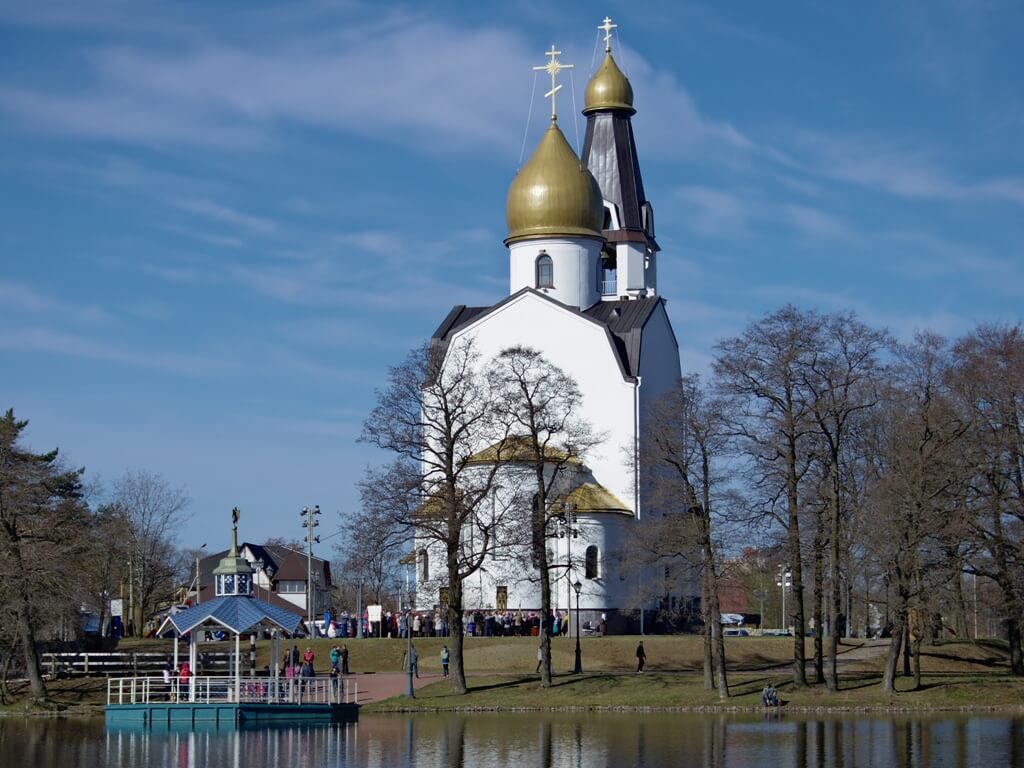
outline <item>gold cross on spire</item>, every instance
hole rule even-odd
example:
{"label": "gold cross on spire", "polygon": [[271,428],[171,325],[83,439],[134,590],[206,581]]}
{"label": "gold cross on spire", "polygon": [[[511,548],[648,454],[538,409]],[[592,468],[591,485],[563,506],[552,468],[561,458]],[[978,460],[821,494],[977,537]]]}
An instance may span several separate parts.
{"label": "gold cross on spire", "polygon": [[566,65],[559,62],[556,57],[562,53],[552,45],[550,50],[545,53],[551,59],[546,65],[532,67],[536,71],[545,71],[550,74],[552,86],[550,91],[545,94],[545,98],[551,97],[551,118],[553,122],[557,120],[555,94],[564,86],[560,85],[556,85],[556,75],[563,69],[570,69],[575,67],[571,64]]}
{"label": "gold cross on spire", "polygon": [[605,32],[606,53],[611,51],[611,39],[612,37],[611,30],[617,28],[617,24],[612,24],[610,17],[606,16],[602,24],[596,28]]}

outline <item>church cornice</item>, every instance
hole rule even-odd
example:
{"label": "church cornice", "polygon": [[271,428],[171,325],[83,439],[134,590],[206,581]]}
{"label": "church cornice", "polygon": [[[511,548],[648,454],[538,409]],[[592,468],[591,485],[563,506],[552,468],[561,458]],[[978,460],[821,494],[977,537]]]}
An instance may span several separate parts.
{"label": "church cornice", "polygon": [[431,343],[435,348],[444,349],[453,335],[467,330],[502,308],[527,296],[533,296],[572,316],[593,324],[602,330],[613,353],[624,381],[636,384],[638,380],[636,373],[639,366],[643,328],[654,313],[665,302],[659,297],[602,302],[582,311],[564,304],[533,288],[525,287],[496,304],[489,307],[468,307],[464,305],[455,305],[432,336]]}

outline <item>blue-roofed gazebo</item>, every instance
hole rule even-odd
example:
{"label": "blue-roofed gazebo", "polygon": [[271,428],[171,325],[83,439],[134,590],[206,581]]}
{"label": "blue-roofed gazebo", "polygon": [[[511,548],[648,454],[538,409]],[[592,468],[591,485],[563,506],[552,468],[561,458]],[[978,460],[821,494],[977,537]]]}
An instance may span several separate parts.
{"label": "blue-roofed gazebo", "polygon": [[[253,568],[239,553],[237,530],[239,512],[236,507],[232,512],[232,547],[214,571],[216,595],[214,599],[167,616],[159,627],[158,635],[172,629],[177,638],[189,635],[188,675],[183,669],[173,687],[149,678],[112,680],[108,684],[107,724],[164,722],[168,725],[193,724],[199,721],[238,722],[245,720],[356,720],[359,706],[348,701],[347,684],[337,679],[279,680],[277,664],[271,664],[271,678],[248,676],[243,684],[240,641],[242,634],[268,629],[292,636],[303,628],[302,616],[253,597]],[[223,630],[235,636],[235,664],[230,678],[195,678],[198,638],[207,629]],[[174,644],[174,668],[179,669],[177,639]]]}
{"label": "blue-roofed gazebo", "polygon": [[[253,569],[249,562],[239,554],[237,524],[240,513],[236,506],[232,511],[232,547],[214,570],[216,597],[212,600],[167,616],[157,632],[162,635],[169,625],[178,637],[189,635],[189,666],[194,675],[196,668],[198,635],[207,628],[223,629],[235,636],[235,661],[234,680],[236,697],[241,687],[241,665],[240,638],[243,633],[270,627],[294,635],[302,626],[302,619],[298,615],[253,597]],[[190,686],[189,701],[195,701],[196,686]],[[179,661],[175,658],[175,669]]]}

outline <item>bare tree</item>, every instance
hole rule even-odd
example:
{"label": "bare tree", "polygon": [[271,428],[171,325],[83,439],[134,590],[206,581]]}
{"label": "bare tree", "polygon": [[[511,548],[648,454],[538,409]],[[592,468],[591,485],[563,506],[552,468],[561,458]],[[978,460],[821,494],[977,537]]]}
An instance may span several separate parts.
{"label": "bare tree", "polygon": [[107,636],[111,622],[109,614],[110,599],[114,595],[123,572],[123,564],[128,560],[129,524],[120,507],[115,504],[104,504],[95,509],[87,540],[91,554],[80,563],[79,572],[88,594],[82,602],[97,609],[101,634]]}
{"label": "bare tree", "polygon": [[871,457],[872,476],[868,493],[868,523],[863,529],[863,544],[881,562],[890,588],[893,629],[882,684],[887,693],[894,690],[897,665],[904,642],[912,642],[916,650],[920,642],[919,621],[910,621],[928,612],[927,596],[948,578],[945,542],[958,537],[955,514],[962,478],[958,443],[967,425],[956,414],[947,381],[949,358],[945,341],[936,335],[920,333],[912,344],[899,348],[882,405],[866,426],[864,440],[871,443],[865,450]]}
{"label": "bare tree", "polygon": [[881,369],[878,356],[892,342],[886,333],[870,329],[851,314],[827,316],[821,326],[820,346],[805,357],[797,367],[800,383],[820,440],[819,460],[822,464],[826,505],[827,535],[819,537],[828,541],[828,585],[829,635],[826,683],[830,690],[838,690],[838,647],[840,631],[841,597],[841,565],[849,558],[843,547],[847,532],[846,523],[849,517],[844,469],[852,448],[856,420],[878,404]]}
{"label": "bare tree", "polygon": [[145,618],[173,597],[180,565],[176,544],[176,534],[182,523],[187,519],[186,510],[189,500],[183,488],[174,488],[158,473],[142,470],[127,471],[113,486],[113,500],[127,521],[128,574],[133,604],[132,620],[135,631],[141,633]]}
{"label": "bare tree", "polygon": [[401,560],[410,554],[410,537],[404,527],[397,524],[393,516],[382,512],[378,506],[370,503],[358,513],[344,517],[341,522],[342,540],[336,547],[342,563],[335,586],[344,586],[351,596],[362,586],[381,603],[385,594],[392,592],[397,585],[397,575]]}
{"label": "bare tree", "polygon": [[1004,622],[1011,653],[1011,667],[1014,675],[1024,675],[1024,576],[1024,472],[1024,330],[1019,326],[1007,327],[982,325],[955,345],[953,379],[956,392],[972,423],[966,449],[971,468],[971,532],[978,551],[971,561],[973,571],[992,580],[1002,592]]}
{"label": "bare tree", "polygon": [[386,525],[378,530],[378,546],[383,547],[395,528],[407,538],[422,544],[424,551],[435,548],[443,554],[443,576],[446,581],[448,622],[451,632],[451,682],[453,694],[464,694],[467,690],[463,657],[464,581],[482,567],[486,556],[492,552],[501,517],[481,513],[485,505],[489,509],[499,463],[481,463],[475,454],[490,445],[499,460],[503,454],[505,434],[494,416],[486,380],[481,376],[479,355],[470,339],[461,339],[445,348],[426,346],[412,352],[403,364],[390,370],[388,389],[378,393],[378,403],[364,424],[361,439],[396,454],[396,460],[385,468],[369,471],[360,486],[366,514]]}
{"label": "bare tree", "polygon": [[540,586],[542,631],[540,637],[542,687],[550,687],[552,679],[551,650],[551,623],[553,619],[551,599],[551,572],[563,566],[551,562],[548,544],[558,520],[567,520],[566,498],[580,469],[585,452],[600,440],[580,415],[582,394],[575,380],[534,349],[518,346],[503,349],[488,368],[487,374],[497,416],[509,436],[502,475],[506,482],[525,490],[511,496],[519,498],[518,508],[526,513],[522,529],[529,532],[526,550],[530,553],[532,567],[523,571],[536,572]]}
{"label": "bare tree", "polygon": [[793,627],[793,681],[798,688],[806,685],[804,638],[805,631],[803,559],[801,555],[801,519],[803,512],[801,484],[813,460],[812,445],[815,438],[815,426],[810,407],[801,389],[800,372],[811,354],[821,347],[822,319],[816,315],[788,306],[751,324],[739,337],[720,342],[714,367],[719,389],[728,400],[730,427],[739,449],[745,456],[756,479],[750,493],[759,507],[785,530],[794,599],[790,602]]}
{"label": "bare tree", "polygon": [[46,689],[40,670],[37,644],[41,626],[46,619],[67,612],[68,572],[79,553],[77,549],[88,524],[88,511],[81,499],[81,469],[69,470],[60,464],[57,450],[37,455],[21,445],[20,436],[28,422],[17,420],[9,409],[0,420],[0,586],[0,611],[14,629],[14,638],[21,649],[32,698],[38,702],[46,700]]}
{"label": "bare tree", "polygon": [[641,535],[654,562],[692,559],[695,549],[698,554],[703,585],[705,629],[704,675],[706,688],[717,687],[720,699],[725,700],[729,695],[719,596],[719,565],[713,535],[713,521],[719,496],[717,478],[713,471],[714,462],[721,460],[725,448],[726,430],[719,404],[709,400],[698,376],[686,376],[679,384],[656,401],[645,419],[649,429],[643,452],[644,481],[647,486],[652,508],[669,511],[647,517]]}

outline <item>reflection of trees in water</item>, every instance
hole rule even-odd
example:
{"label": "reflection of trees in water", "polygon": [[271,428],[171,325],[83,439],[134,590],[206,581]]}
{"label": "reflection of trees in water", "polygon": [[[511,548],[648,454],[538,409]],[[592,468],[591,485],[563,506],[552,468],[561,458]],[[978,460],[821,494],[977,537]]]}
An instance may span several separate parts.
{"label": "reflection of trees in water", "polygon": [[684,766],[696,768],[730,768],[753,765],[808,768],[856,768],[867,765],[913,768],[1024,765],[1024,718],[997,716],[971,718],[952,714],[928,717],[888,716],[804,719],[786,712],[769,716],[587,713],[515,713],[391,716],[366,715],[358,725],[312,726],[196,731],[108,730],[94,721],[0,719],[0,764],[25,768],[112,768],[154,766],[189,768],[210,765],[237,768],[373,766],[377,768],[404,768],[410,764],[461,768],[484,768],[489,765],[595,768]]}
{"label": "reflection of trees in water", "polygon": [[465,744],[465,716],[457,715],[448,723],[448,727],[443,729],[441,743],[441,758],[440,763],[448,768],[463,768],[465,764],[464,756]]}

